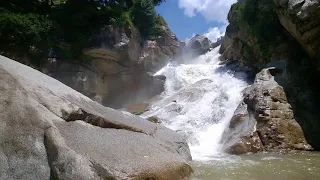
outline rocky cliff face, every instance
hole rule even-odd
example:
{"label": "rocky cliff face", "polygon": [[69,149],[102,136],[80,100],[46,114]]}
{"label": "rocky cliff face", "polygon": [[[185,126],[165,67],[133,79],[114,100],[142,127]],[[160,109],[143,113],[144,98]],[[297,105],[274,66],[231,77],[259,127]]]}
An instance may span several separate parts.
{"label": "rocky cliff face", "polygon": [[[243,126],[244,121],[249,123],[249,129],[246,133],[241,135],[241,142],[236,145],[235,149],[239,148],[242,151],[258,151],[262,149],[287,149],[287,147],[296,147],[296,149],[302,149],[303,139],[304,135],[308,143],[315,149],[320,149],[320,145],[317,141],[320,137],[319,107],[320,97],[318,93],[320,89],[319,82],[320,73],[319,70],[319,48],[320,42],[318,37],[320,36],[319,27],[319,0],[311,1],[298,0],[270,1],[255,1],[244,0],[237,3],[231,7],[228,17],[230,24],[227,28],[225,37],[220,49],[221,56],[221,60],[239,61],[242,67],[245,67],[255,73],[260,72],[256,77],[256,81],[250,90],[245,92],[244,104],[239,106],[240,109],[236,112],[230,126],[231,131],[238,131],[247,127]],[[257,80],[261,74],[265,74],[268,70],[277,85],[271,86],[258,86]],[[273,126],[272,120],[262,121],[258,119],[267,117],[279,118]],[[280,69],[281,73],[274,74],[265,67],[271,67]],[[297,121],[303,130],[303,134],[299,133],[296,133],[297,123],[289,123]],[[289,127],[294,134],[285,134],[282,127]],[[278,94],[283,98],[274,97],[268,92],[272,92],[277,88]],[[291,137],[299,141],[298,146],[294,145],[288,141]],[[271,145],[262,138],[265,134],[269,139],[273,139],[273,145]],[[238,112],[242,109],[249,109],[255,113],[246,113]],[[279,136],[283,139],[275,139],[269,136]],[[265,133],[260,133],[269,128],[272,131]],[[251,98],[250,94],[256,94],[256,98]],[[275,115],[271,115],[277,111],[282,113]],[[271,105],[275,103],[281,103],[277,106]],[[266,114],[264,108],[270,109]],[[257,128],[254,132],[251,127]],[[281,125],[283,123],[287,124],[285,126]]]}
{"label": "rocky cliff face", "polygon": [[311,58],[317,59],[317,67],[320,68],[320,38],[319,40],[320,32],[320,0],[274,0],[276,7],[276,11],[280,21],[283,26],[301,45]]}
{"label": "rocky cliff face", "polygon": [[101,105],[54,79],[26,66],[4,57],[0,55],[0,72],[1,76],[0,83],[0,108],[2,117],[0,121],[1,126],[0,131],[1,135],[0,140],[0,179],[66,179],[70,180],[107,179],[135,179],[139,180],[152,179],[164,180],[169,179],[183,179],[191,174],[192,170],[187,162],[191,157],[188,146],[185,140],[173,131],[129,113],[123,113]]}
{"label": "rocky cliff face", "polygon": [[121,108],[127,104],[131,104],[143,101],[156,95],[163,91],[163,80],[157,78],[150,75],[158,70],[170,60],[179,55],[180,51],[179,47],[180,43],[175,36],[167,27],[163,27],[165,30],[163,34],[150,40],[143,41],[138,31],[134,27],[126,26],[122,28],[111,26],[107,26],[101,30],[101,32],[92,36],[88,44],[88,48],[84,50],[85,54],[91,57],[90,63],[84,64],[76,63],[72,63],[56,59],[47,62],[43,70],[44,72],[104,105],[116,108]]}
{"label": "rocky cliff face", "polygon": [[[304,56],[311,59],[310,61],[319,62],[319,57],[318,53],[320,46],[320,42],[318,37],[320,33],[319,28],[319,1],[297,1],[293,0],[289,1],[280,1],[274,0],[274,3],[267,1],[255,1],[250,4],[247,0],[236,3],[232,6],[227,17],[230,23],[227,28],[225,37],[220,50],[222,60],[239,60],[248,65],[257,72],[264,68],[267,63],[274,60],[285,59],[298,59],[302,56],[300,51],[307,52],[308,56]],[[252,19],[246,16],[252,16],[255,15],[259,17]],[[251,8],[254,12],[249,12]],[[302,46],[305,51],[300,48]],[[271,16],[269,17],[263,17],[264,16]]]}
{"label": "rocky cliff face", "polygon": [[244,101],[240,104],[231,120],[228,128],[224,133],[223,143],[226,149],[226,151],[235,154],[239,154],[251,152],[283,150],[290,150],[294,149],[301,150],[308,150],[312,149],[310,145],[308,145],[305,139],[304,134],[300,126],[295,119],[293,110],[287,99],[286,95],[282,87],[274,80],[276,76],[282,75],[283,70],[272,67],[265,69],[258,73],[253,84],[244,91]]}

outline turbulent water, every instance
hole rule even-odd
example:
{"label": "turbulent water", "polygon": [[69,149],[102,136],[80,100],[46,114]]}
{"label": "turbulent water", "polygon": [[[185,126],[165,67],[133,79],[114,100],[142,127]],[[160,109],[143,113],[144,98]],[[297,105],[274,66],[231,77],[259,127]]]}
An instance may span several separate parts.
{"label": "turbulent water", "polygon": [[245,74],[238,73],[236,75],[222,65],[219,65],[219,59],[218,48],[217,48],[208,53],[192,60],[188,61],[184,64],[169,64],[155,75],[163,75],[167,76],[165,90],[158,101],[154,102],[149,112],[144,114],[145,117],[152,116],[158,116],[166,126],[187,136],[191,151],[194,160],[209,160],[214,158],[219,152],[219,142],[224,129],[232,117],[234,111],[241,100],[241,91],[248,85],[245,81]]}
{"label": "turbulent water", "polygon": [[167,78],[164,92],[152,101],[150,110],[142,115],[144,117],[157,116],[162,122],[166,126],[186,136],[188,141],[193,159],[192,165],[195,171],[191,180],[210,180],[214,179],[221,180],[281,180],[285,179],[296,180],[307,180],[320,179],[320,154],[311,153],[289,154],[285,155],[271,154],[264,154],[236,156],[227,155],[221,152],[220,142],[223,131],[228,124],[237,106],[242,99],[241,92],[247,86],[245,73],[234,73],[223,65],[219,65],[219,60],[218,47],[210,52],[197,58],[178,64],[174,64],[170,63],[154,75],[165,75]]}

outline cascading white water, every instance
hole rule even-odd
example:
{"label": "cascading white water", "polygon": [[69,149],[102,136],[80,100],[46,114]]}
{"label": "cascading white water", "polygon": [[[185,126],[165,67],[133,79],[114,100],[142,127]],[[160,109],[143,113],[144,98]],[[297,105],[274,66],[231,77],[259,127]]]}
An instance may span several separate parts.
{"label": "cascading white water", "polygon": [[235,109],[241,100],[241,92],[247,85],[244,73],[234,74],[223,65],[219,65],[219,60],[218,47],[204,55],[198,57],[185,64],[181,64],[175,65],[169,64],[158,72],[156,75],[164,75],[167,77],[165,86],[165,90],[160,96],[160,100],[153,102],[149,111],[142,115],[144,117],[156,116],[161,119],[164,125],[172,129],[182,133],[187,136],[192,156],[194,160],[209,160],[215,157],[219,152],[219,142],[223,132],[231,118]]}

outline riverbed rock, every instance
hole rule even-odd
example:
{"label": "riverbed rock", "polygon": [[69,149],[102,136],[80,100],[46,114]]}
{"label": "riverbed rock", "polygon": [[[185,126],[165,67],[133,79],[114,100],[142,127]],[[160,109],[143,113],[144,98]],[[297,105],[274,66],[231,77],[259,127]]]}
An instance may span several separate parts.
{"label": "riverbed rock", "polygon": [[0,123],[0,179],[73,179],[77,180],[98,179],[169,179],[182,179],[190,175],[192,170],[188,163],[191,157],[187,142],[175,132],[157,124],[145,120],[137,116],[128,113],[124,113],[105,107],[54,79],[26,66],[1,56],[0,61],[0,109],[2,116]]}
{"label": "riverbed rock", "polygon": [[152,117],[148,117],[147,120],[154,123],[161,123],[161,120],[156,116],[150,116]]}
{"label": "riverbed rock", "polygon": [[278,84],[274,79],[275,74],[282,73],[282,71],[274,67],[268,67],[257,74],[253,85],[244,90],[244,99],[235,112],[228,127],[224,133],[222,142],[227,152],[235,154],[241,154],[250,152],[255,153],[261,151],[277,151],[297,149],[302,150],[309,150],[313,148],[306,142],[305,137],[300,125],[296,121],[291,105],[289,104],[285,93],[283,87]]}

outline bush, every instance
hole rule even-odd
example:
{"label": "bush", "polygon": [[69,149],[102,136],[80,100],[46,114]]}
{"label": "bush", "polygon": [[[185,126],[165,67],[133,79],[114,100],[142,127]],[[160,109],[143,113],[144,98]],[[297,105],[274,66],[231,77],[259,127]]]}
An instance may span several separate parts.
{"label": "bush", "polygon": [[97,32],[105,25],[113,25],[121,27],[125,25],[136,26],[144,39],[162,34],[163,30],[162,26],[166,24],[163,18],[155,13],[154,6],[158,5],[165,0],[99,0],[95,1],[81,0],[56,0],[52,1],[48,0],[30,0],[26,1],[18,0],[6,0],[0,2],[0,29],[1,47],[0,51],[6,52],[7,50],[20,51],[25,53],[29,52],[30,47],[34,47],[39,55],[47,48],[55,48],[64,53],[66,58],[71,59],[79,59],[82,55],[82,50],[85,46],[90,36]]}
{"label": "bush", "polygon": [[150,36],[153,24],[155,23],[155,18],[156,14],[154,9],[154,5],[152,1],[148,0],[137,0],[134,5],[132,11],[132,16],[134,24],[137,26],[143,38],[146,38]]}
{"label": "bush", "polygon": [[24,47],[28,49],[31,46],[39,44],[46,40],[52,24],[50,20],[47,17],[36,14],[31,13],[25,14],[13,13],[4,11],[0,13],[0,34],[2,47],[7,46],[13,47],[16,46],[20,46]]}
{"label": "bush", "polygon": [[274,10],[274,3],[271,1],[247,0],[245,0],[240,3],[233,5],[233,12],[236,14],[238,26],[243,25],[247,26],[249,29],[249,33],[257,39],[258,43],[258,47],[260,51],[267,60],[271,55],[270,50],[270,46],[275,46],[280,43],[276,40],[281,30],[281,25],[279,21],[276,13]]}
{"label": "bush", "polygon": [[165,29],[162,27],[166,27],[168,26],[166,22],[161,15],[158,14],[154,16],[154,24],[153,24],[151,29],[150,36],[159,36],[165,33]]}

